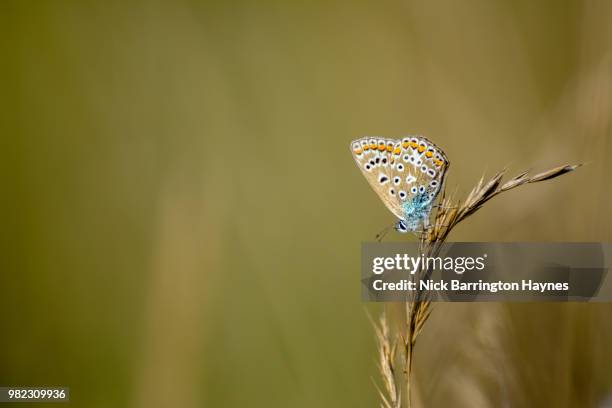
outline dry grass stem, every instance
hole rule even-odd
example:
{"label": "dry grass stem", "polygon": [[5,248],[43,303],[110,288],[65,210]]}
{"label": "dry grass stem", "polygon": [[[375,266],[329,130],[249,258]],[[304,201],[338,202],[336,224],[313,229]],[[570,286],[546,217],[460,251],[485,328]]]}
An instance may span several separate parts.
{"label": "dry grass stem", "polygon": [[390,333],[386,315],[383,311],[378,323],[374,322],[370,316],[370,319],[375,329],[379,353],[379,367],[386,393],[377,386],[382,402],[381,406],[385,408],[401,408],[401,386],[397,386],[395,374],[395,363],[397,346],[397,342]]}

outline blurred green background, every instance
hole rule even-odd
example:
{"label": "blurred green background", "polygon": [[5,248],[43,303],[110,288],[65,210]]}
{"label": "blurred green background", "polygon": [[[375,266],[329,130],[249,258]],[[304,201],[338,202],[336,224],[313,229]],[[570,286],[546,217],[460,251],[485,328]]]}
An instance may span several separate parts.
{"label": "blurred green background", "polygon": [[[452,163],[447,186],[464,196],[481,175],[508,166],[512,174],[528,168],[538,172],[563,163],[588,162],[578,172],[548,183],[526,187],[499,197],[453,232],[454,241],[608,241],[612,239],[611,141],[612,83],[612,3],[608,1],[360,1],[268,2],[3,0],[0,4],[0,114],[3,234],[0,279],[0,385],[62,385],[72,387],[72,407],[367,407],[379,405],[372,379],[378,380],[374,338],[365,310],[376,315],[381,308],[360,302],[359,246],[394,220],[356,169],[348,148],[350,140],[366,135],[394,137],[420,132],[445,149]],[[438,304],[419,339],[414,370],[417,407],[604,407],[612,392],[612,306],[605,304]],[[391,240],[413,239],[392,234]]]}

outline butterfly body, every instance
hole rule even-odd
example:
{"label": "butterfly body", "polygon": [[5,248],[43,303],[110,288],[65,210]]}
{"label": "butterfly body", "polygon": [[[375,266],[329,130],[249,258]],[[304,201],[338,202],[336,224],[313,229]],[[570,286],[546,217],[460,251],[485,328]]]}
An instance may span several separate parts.
{"label": "butterfly body", "polygon": [[413,232],[417,231],[422,224],[427,225],[429,216],[432,207],[433,201],[424,194],[418,194],[415,198],[409,201],[404,204],[404,212],[405,216],[404,219],[407,231],[404,231],[401,225],[396,225],[396,229],[400,232],[406,232],[410,231]]}
{"label": "butterfly body", "polygon": [[387,207],[399,220],[395,226],[396,230],[403,233],[420,231],[421,226],[427,227],[431,210],[434,202],[443,185],[446,171],[449,166],[449,162],[444,152],[424,137],[407,137],[400,140],[368,137],[351,141],[351,150],[356,163],[371,186]]}

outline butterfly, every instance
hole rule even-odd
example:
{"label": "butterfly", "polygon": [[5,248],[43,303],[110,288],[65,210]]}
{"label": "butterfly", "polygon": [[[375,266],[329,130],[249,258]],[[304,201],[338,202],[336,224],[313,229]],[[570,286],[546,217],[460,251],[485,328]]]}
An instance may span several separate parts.
{"label": "butterfly", "polygon": [[354,160],[373,189],[387,207],[399,220],[394,226],[397,231],[402,233],[417,232],[421,226],[428,227],[430,213],[434,202],[444,183],[446,173],[450,164],[444,152],[426,138],[420,137],[407,137],[400,140],[394,139],[365,137],[351,142],[350,147]]}

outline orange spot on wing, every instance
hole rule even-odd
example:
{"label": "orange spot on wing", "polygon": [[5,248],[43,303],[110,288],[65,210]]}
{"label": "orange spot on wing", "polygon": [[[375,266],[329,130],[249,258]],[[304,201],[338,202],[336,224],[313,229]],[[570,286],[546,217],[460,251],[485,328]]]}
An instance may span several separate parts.
{"label": "orange spot on wing", "polygon": [[426,150],[424,149],[427,148],[423,145],[419,145],[418,150],[421,153]]}
{"label": "orange spot on wing", "polygon": [[355,154],[359,154],[358,155],[362,153],[362,150],[360,149],[356,149],[354,150]]}
{"label": "orange spot on wing", "polygon": [[386,149],[384,144],[382,144],[378,146],[378,150],[380,151],[384,151]]}
{"label": "orange spot on wing", "polygon": [[388,145],[386,149],[387,149],[388,152],[392,152],[393,151],[393,147],[392,145]]}
{"label": "orange spot on wing", "polygon": [[433,155],[434,154],[430,151],[429,151],[427,152],[426,153],[426,157],[431,158]]}
{"label": "orange spot on wing", "polygon": [[407,149],[409,147],[410,143],[408,142],[403,142],[402,147],[403,145],[403,148]]}
{"label": "orange spot on wing", "polygon": [[413,149],[417,148],[418,144],[417,142],[411,142],[410,145]]}
{"label": "orange spot on wing", "polygon": [[396,155],[400,155],[401,151],[401,148],[397,147],[394,151],[393,153]]}

